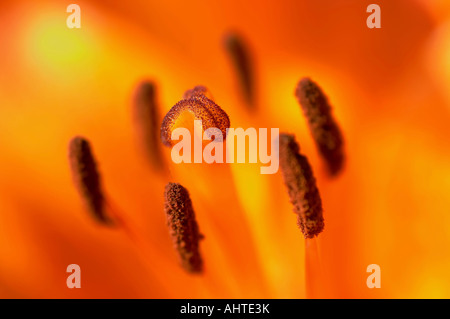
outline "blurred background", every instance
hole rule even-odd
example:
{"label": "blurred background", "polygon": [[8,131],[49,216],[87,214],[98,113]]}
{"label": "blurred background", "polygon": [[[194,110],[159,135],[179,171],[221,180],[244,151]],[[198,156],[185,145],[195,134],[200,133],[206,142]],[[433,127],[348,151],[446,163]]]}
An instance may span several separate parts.
{"label": "blurred background", "polygon": [[[68,1],[0,1],[0,297],[8,298],[450,298],[450,124],[450,2],[445,0],[406,0],[158,1],[76,1],[81,9],[81,29],[69,29],[66,25]],[[312,296],[306,290],[305,244],[280,176],[259,175],[259,167],[240,165],[188,168],[170,163],[169,150],[165,150],[171,176],[153,170],[137,147],[130,105],[136,85],[145,78],[156,82],[161,117],[181,98],[184,91],[199,84],[209,87],[216,101],[230,116],[232,127],[278,127],[282,131],[294,133],[315,172],[324,205],[325,229],[318,239],[320,261],[323,272],[320,293]],[[96,224],[85,211],[72,184],[67,156],[67,144],[74,135],[85,135],[92,143],[110,202],[143,240],[139,248],[119,229],[109,229]],[[300,77],[312,77],[326,92],[345,136],[347,161],[344,172],[336,179],[327,179],[293,91]],[[167,230],[163,208],[163,188],[168,181],[178,181],[189,189],[202,233],[207,237],[201,244],[206,270],[204,276],[188,276],[178,265]],[[254,68],[257,111],[249,111],[239,89],[236,73],[222,42],[225,34],[231,31],[239,33],[248,46]],[[366,28],[367,6],[373,2],[381,6],[381,29]],[[67,289],[67,265],[74,263],[81,266],[81,289]],[[369,289],[366,285],[368,264],[381,266],[381,289]]]}

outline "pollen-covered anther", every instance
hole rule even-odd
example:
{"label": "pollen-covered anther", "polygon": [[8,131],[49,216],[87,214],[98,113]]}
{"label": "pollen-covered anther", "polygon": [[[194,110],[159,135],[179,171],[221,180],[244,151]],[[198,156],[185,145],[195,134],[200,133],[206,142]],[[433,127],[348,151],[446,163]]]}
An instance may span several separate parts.
{"label": "pollen-covered anther", "polygon": [[95,219],[104,224],[111,224],[112,222],[106,211],[106,201],[102,188],[100,175],[98,171],[95,159],[89,142],[84,137],[74,137],[69,144],[69,159],[72,176],[75,186],[79,193],[87,208],[95,218]]}
{"label": "pollen-covered anther", "polygon": [[331,176],[336,175],[342,170],[344,162],[343,139],[341,131],[332,114],[332,110],[327,97],[319,86],[309,78],[303,78],[298,83],[295,94],[308,121],[309,128],[320,154],[327,164],[327,169]]}
{"label": "pollen-covered anther", "polygon": [[164,199],[164,207],[170,234],[181,265],[185,270],[191,273],[201,273],[203,270],[203,262],[199,250],[199,242],[204,237],[200,234],[199,230],[189,193],[182,185],[175,183],[168,183],[165,188]]}
{"label": "pollen-covered anther", "polygon": [[283,177],[294,211],[298,216],[298,224],[305,238],[312,238],[322,232],[324,227],[324,223],[321,199],[311,167],[306,157],[299,153],[299,147],[293,135],[284,134],[280,134],[279,139],[279,144],[280,166]]}
{"label": "pollen-covered anther", "polygon": [[214,102],[202,94],[194,95],[190,98],[181,100],[171,108],[164,118],[161,127],[161,140],[163,144],[169,147],[172,146],[171,134],[176,125],[176,123],[180,116],[185,112],[192,112],[196,120],[201,120],[203,130],[207,130],[209,128],[216,128],[220,130],[224,140],[226,137],[226,129],[230,127],[230,121],[228,115]]}

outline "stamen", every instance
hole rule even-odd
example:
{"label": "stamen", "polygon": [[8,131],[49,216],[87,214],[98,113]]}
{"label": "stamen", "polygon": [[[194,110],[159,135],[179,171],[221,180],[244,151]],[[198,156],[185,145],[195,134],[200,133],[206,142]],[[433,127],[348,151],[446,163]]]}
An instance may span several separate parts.
{"label": "stamen", "polygon": [[330,175],[337,175],[341,170],[344,164],[343,143],[343,138],[339,127],[333,117],[331,107],[326,96],[318,85],[309,78],[303,78],[298,83],[295,94],[303,110],[304,114],[307,118],[310,130],[320,153],[326,162]]}
{"label": "stamen", "polygon": [[199,230],[189,193],[182,185],[174,183],[168,183],[165,188],[164,198],[165,202],[164,206],[166,215],[171,237],[182,266],[187,271],[193,273],[201,273],[203,269],[203,262],[199,250],[199,241],[204,238],[199,232]]}
{"label": "stamen", "polygon": [[290,200],[294,207],[293,210],[298,216],[298,224],[305,238],[312,238],[322,232],[324,227],[324,221],[322,213],[322,204],[321,199],[312,170],[306,157],[299,153],[299,146],[296,142],[294,136],[282,133],[279,138],[280,156],[280,166],[284,181],[289,193]]}
{"label": "stamen", "polygon": [[111,224],[112,220],[107,216],[106,209],[106,202],[102,188],[100,176],[97,167],[89,142],[82,137],[74,137],[69,144],[69,159],[73,180],[75,185],[87,208],[98,221],[104,224]]}
{"label": "stamen", "polygon": [[169,147],[172,146],[171,134],[177,120],[183,112],[187,111],[192,112],[197,120],[202,120],[203,131],[209,128],[217,128],[221,130],[223,138],[224,140],[226,137],[226,129],[230,127],[230,121],[228,116],[218,105],[208,98],[203,95],[195,95],[188,99],[184,99],[180,101],[171,108],[164,118],[161,127],[161,140],[163,144]]}
{"label": "stamen", "polygon": [[139,137],[143,147],[147,154],[149,159],[154,167],[158,170],[162,169],[164,165],[162,154],[160,148],[158,134],[158,125],[159,120],[158,107],[156,99],[156,88],[154,83],[150,82],[142,82],[137,88],[134,96],[133,107],[134,119]]}
{"label": "stamen", "polygon": [[186,91],[183,96],[183,99],[190,99],[190,98],[202,95],[213,101],[214,101],[214,99],[210,91],[204,86],[195,86],[194,88]]}
{"label": "stamen", "polygon": [[238,74],[239,80],[243,90],[243,93],[249,105],[254,105],[254,79],[253,68],[249,50],[245,44],[244,40],[238,35],[233,33],[225,35],[225,47],[236,70]]}

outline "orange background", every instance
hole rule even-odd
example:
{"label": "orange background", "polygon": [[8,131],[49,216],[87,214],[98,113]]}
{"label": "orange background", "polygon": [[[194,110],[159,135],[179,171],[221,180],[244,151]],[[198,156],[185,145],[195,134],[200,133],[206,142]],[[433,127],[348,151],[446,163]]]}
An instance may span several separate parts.
{"label": "orange background", "polygon": [[[229,114],[232,127],[279,127],[281,131],[294,133],[315,171],[324,206],[325,229],[318,239],[320,259],[323,268],[322,293],[310,297],[365,298],[450,298],[450,195],[450,89],[450,6],[446,0],[414,0],[168,1],[76,1],[81,8],[82,29],[67,29],[65,1],[1,1],[0,8],[0,298],[309,298],[305,286],[305,246],[280,175],[260,175],[258,165],[197,166],[193,168],[171,164],[171,178],[153,171],[136,146],[130,107],[133,89],[140,80],[149,78],[157,82],[162,115],[179,100],[185,90],[201,83],[211,90],[217,103]],[[329,97],[345,136],[347,160],[345,172],[337,180],[327,180],[293,92],[298,79],[308,75],[320,84]],[[84,210],[72,183],[67,158],[67,143],[75,135],[84,135],[92,142],[109,198],[143,241],[139,248],[120,230],[98,227]],[[179,182],[189,189],[204,239],[201,246],[206,268],[205,276],[193,277],[179,269],[166,226],[163,208],[163,189],[168,180]],[[249,43],[256,71],[258,112],[249,114],[237,87],[235,73],[222,44],[224,33],[236,29]],[[66,266],[73,263],[81,265],[82,289],[66,288]],[[366,28],[367,6],[375,2],[381,6],[382,29]],[[366,267],[374,263],[381,266],[381,289],[366,288]]]}

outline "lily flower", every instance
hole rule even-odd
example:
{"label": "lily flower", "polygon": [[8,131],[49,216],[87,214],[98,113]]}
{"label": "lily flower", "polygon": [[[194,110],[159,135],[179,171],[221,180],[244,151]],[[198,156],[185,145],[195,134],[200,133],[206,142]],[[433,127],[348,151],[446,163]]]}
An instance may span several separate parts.
{"label": "lily flower", "polygon": [[[43,0],[36,3],[4,0],[0,5],[1,40],[0,63],[0,298],[448,298],[450,294],[450,258],[446,255],[450,244],[450,183],[450,96],[446,87],[450,76],[450,11],[445,0],[380,0],[382,29],[370,29],[365,25],[368,14],[362,2],[348,0],[212,1],[76,1],[81,9],[81,29],[69,29],[65,23],[69,14],[60,1]],[[261,175],[259,163],[174,164],[168,148],[154,142],[159,153],[156,162],[141,141],[159,134],[163,117],[183,98],[183,94],[197,85],[205,85],[214,101],[228,115],[231,127],[277,128],[294,137],[311,168],[322,203],[324,228],[313,240],[305,238],[299,228],[282,174]],[[338,175],[331,177],[294,91],[301,78],[312,78],[327,96],[344,139],[345,163]],[[69,142],[77,135],[89,140],[112,225],[106,226],[92,218],[74,186],[68,152]],[[173,244],[179,227],[168,228],[167,215],[175,216],[165,200],[165,187],[176,182],[176,199],[189,197],[192,206],[184,216],[195,217],[202,264],[194,274],[180,266],[179,254],[193,253]],[[136,92],[142,83],[153,83],[155,111],[153,124],[136,121]],[[81,271],[81,288],[68,289],[66,282],[69,264],[79,264]],[[368,265],[379,264],[381,271],[381,288],[367,287]],[[188,126],[196,116],[185,111],[177,126]]]}

